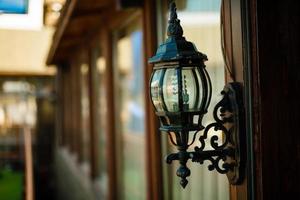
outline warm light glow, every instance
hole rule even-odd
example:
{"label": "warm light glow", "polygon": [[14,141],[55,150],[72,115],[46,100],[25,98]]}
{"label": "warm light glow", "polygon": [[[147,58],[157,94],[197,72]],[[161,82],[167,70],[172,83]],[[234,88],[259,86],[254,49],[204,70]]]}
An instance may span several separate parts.
{"label": "warm light glow", "polygon": [[96,66],[97,64],[97,69],[100,74],[104,73],[106,68],[106,61],[104,57],[99,57],[96,62],[97,62]]}
{"label": "warm light glow", "polygon": [[54,2],[53,4],[52,2],[51,8],[53,11],[58,12],[62,9],[63,5],[62,4],[58,2]]}
{"label": "warm light glow", "polygon": [[89,69],[88,65],[84,63],[83,65],[82,63],[80,70],[81,68],[81,74],[85,75],[86,74],[87,74]]}
{"label": "warm light glow", "polygon": [[118,44],[117,50],[118,48],[118,58],[119,56],[118,63],[119,68],[122,72],[126,72],[125,73],[131,70],[133,64],[132,59],[133,58],[132,51],[129,50],[132,49],[132,44],[130,38],[131,37],[126,37],[119,40],[117,46]]}

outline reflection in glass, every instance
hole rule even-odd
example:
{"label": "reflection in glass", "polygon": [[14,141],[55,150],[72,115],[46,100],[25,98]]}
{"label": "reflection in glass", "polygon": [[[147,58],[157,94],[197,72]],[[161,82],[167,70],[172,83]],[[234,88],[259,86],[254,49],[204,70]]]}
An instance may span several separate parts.
{"label": "reflection in glass", "polygon": [[154,73],[151,82],[151,97],[154,105],[157,111],[163,111],[163,104],[161,96],[161,89],[159,85],[160,83],[161,78],[163,74],[163,70],[161,69],[154,71]]}
{"label": "reflection in glass", "polygon": [[90,103],[89,97],[90,99],[89,92],[89,66],[85,63],[84,63],[80,66],[81,78],[81,108],[82,138],[82,156],[83,161],[82,165],[84,170],[86,174],[89,174],[90,166],[90,156],[89,152],[90,144]]}
{"label": "reflection in glass", "polygon": [[198,91],[196,87],[196,78],[198,78],[194,76],[195,74],[192,69],[185,69],[183,70],[182,71],[182,88],[183,94],[182,92],[183,104],[183,109],[186,110],[192,110],[196,108],[197,108],[196,101]]}
{"label": "reflection in glass", "polygon": [[170,69],[168,69],[166,70],[163,82],[163,95],[164,101],[169,112],[175,112],[179,111],[179,107],[178,88],[178,81],[177,70],[174,68]]}
{"label": "reflection in glass", "polygon": [[107,162],[108,158],[107,157],[107,152],[108,148],[107,141],[107,122],[108,124],[107,117],[108,112],[107,105],[107,99],[106,68],[106,61],[102,54],[100,45],[93,48],[92,51],[92,65],[91,65],[94,76],[92,74],[95,84],[95,89],[94,93],[96,98],[96,110],[94,120],[96,131],[97,136],[95,137],[99,140],[96,141],[97,155],[96,159],[97,163],[96,176],[97,174],[96,183],[96,190],[99,190],[99,194],[101,194],[101,199],[107,199],[108,191],[108,181]]}
{"label": "reflection in glass", "polygon": [[98,104],[100,109],[98,109],[99,113],[100,122],[99,127],[99,151],[99,171],[100,183],[103,189],[101,193],[105,193],[107,190],[107,137],[107,104],[106,93],[105,70],[106,70],[105,61],[103,57],[99,57],[98,59],[97,66],[98,84],[99,88],[98,93]]}
{"label": "reflection in glass", "polygon": [[137,22],[134,26],[131,26],[124,30],[117,33],[118,36],[116,46],[117,67],[116,78],[117,85],[116,98],[116,106],[119,106],[117,114],[120,121],[118,130],[120,133],[118,140],[120,141],[120,148],[119,153],[121,156],[119,165],[122,190],[120,195],[127,200],[141,200],[146,199],[145,158],[145,124],[144,101],[144,80],[143,75],[144,65],[143,61],[142,34],[141,24]]}

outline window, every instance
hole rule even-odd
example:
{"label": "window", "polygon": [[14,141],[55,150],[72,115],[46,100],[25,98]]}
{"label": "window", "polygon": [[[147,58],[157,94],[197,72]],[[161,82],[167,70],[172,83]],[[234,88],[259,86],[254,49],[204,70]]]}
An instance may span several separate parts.
{"label": "window", "polygon": [[42,0],[0,0],[0,28],[9,29],[16,29],[35,30],[39,30],[42,28],[43,22],[43,5],[44,1]]}
{"label": "window", "polygon": [[[225,81],[225,76],[223,59],[221,51],[220,30],[220,14],[221,0],[191,0],[179,1],[175,1],[178,5],[178,17],[181,21],[184,33],[184,35],[188,41],[192,41],[196,46],[200,52],[207,54],[209,60],[206,64],[208,72],[210,75],[213,86],[213,93],[212,100],[209,107],[208,114],[204,116],[203,124],[206,125],[213,121],[212,114],[211,114],[214,107],[221,97],[219,94],[223,88]],[[217,200],[225,200],[229,199],[229,187],[227,178],[223,175],[220,175],[216,172],[211,172],[207,170],[207,163],[201,166],[197,163],[188,162],[188,166],[191,170],[191,177],[188,179],[189,183],[183,191],[179,183],[179,179],[176,175],[176,171],[178,167],[178,163],[174,162],[173,164],[165,167],[164,176],[167,182],[164,186],[166,199],[179,200],[210,199]],[[165,155],[176,150],[167,140],[163,134],[164,145],[163,146],[164,151],[163,155]],[[162,16],[161,22],[166,23],[169,17],[166,2],[160,1],[165,3],[161,6],[164,10]],[[164,40],[166,37],[159,36]],[[165,28],[161,28],[158,30],[165,30]],[[199,137],[203,132],[200,132],[198,136]],[[165,23],[162,27],[167,27]],[[196,141],[194,145],[199,145]]]}
{"label": "window", "polygon": [[[95,128],[95,132],[92,134],[98,134],[94,137],[98,141],[90,141],[95,143],[95,147],[93,147],[97,149],[96,155],[95,153],[96,158],[91,158],[96,160],[96,165],[97,169],[94,169],[97,171],[96,176],[96,189],[100,188],[100,193],[105,200],[107,196],[108,185],[107,162],[108,159],[107,154],[108,143],[107,136],[107,128],[108,124],[107,115],[108,110],[107,105],[107,98],[106,69],[106,62],[101,50],[100,45],[97,46],[92,49],[92,63],[94,63],[90,66],[95,68],[91,70],[91,75],[94,79],[93,84],[95,98],[95,107],[92,112],[96,112],[94,116],[94,121],[93,121]],[[96,43],[99,44],[99,42]]]}
{"label": "window", "polygon": [[0,12],[9,13],[18,13],[22,14],[27,13],[28,7],[28,1],[26,0],[0,0]]}
{"label": "window", "polygon": [[142,32],[141,23],[137,21],[124,29],[115,32],[115,41],[114,45],[115,57],[115,74],[115,83],[116,115],[117,119],[116,123],[118,132],[117,135],[118,141],[117,145],[118,149],[118,156],[119,166],[118,166],[120,181],[121,195],[124,199],[133,200],[141,200],[146,199],[146,182],[145,159],[145,142],[144,93],[145,95],[143,74],[144,66],[143,59]]}
{"label": "window", "polygon": [[80,66],[81,82],[81,119],[82,127],[81,131],[82,145],[82,152],[83,170],[88,174],[90,174],[90,130],[90,101],[89,96],[90,98],[89,91],[89,66],[86,62],[82,62]]}

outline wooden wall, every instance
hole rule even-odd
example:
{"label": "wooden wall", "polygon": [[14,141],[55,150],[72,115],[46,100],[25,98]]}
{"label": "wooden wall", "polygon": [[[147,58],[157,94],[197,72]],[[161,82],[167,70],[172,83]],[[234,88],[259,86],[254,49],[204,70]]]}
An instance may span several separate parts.
{"label": "wooden wall", "polygon": [[300,22],[299,18],[300,8],[300,2],[295,0],[279,1],[266,1],[250,0],[251,32],[250,38],[251,44],[252,77],[253,113],[254,142],[255,158],[255,185],[256,199],[270,199],[274,200],[291,199],[298,199],[300,194],[300,186],[299,182],[300,178],[300,136],[298,128],[300,117],[300,55]]}

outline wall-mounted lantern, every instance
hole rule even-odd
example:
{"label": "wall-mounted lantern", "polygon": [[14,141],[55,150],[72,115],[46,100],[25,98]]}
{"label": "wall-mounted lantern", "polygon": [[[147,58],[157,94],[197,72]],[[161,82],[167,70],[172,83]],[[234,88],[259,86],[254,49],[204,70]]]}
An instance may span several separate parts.
{"label": "wall-mounted lantern", "polygon": [[[241,137],[244,126],[243,97],[240,84],[235,82],[227,84],[222,92],[223,98],[214,108],[213,115],[215,122],[204,127],[202,123],[202,118],[206,114],[212,96],[211,82],[204,63],[207,59],[206,55],[198,51],[192,42],[188,42],[183,36],[183,31],[177,16],[175,2],[170,4],[170,17],[168,29],[168,37],[165,43],[161,44],[158,49],[156,55],[149,59],[149,63],[154,64],[153,72],[150,82],[150,93],[151,99],[161,123],[160,130],[168,134],[173,145],[177,146],[178,152],[170,154],[166,157],[166,162],[170,163],[174,160],[179,160],[180,166],[177,171],[177,175],[181,178],[180,184],[184,187],[188,184],[187,177],[190,176],[190,171],[186,164],[189,159],[195,162],[202,164],[206,160],[211,162],[207,169],[212,170],[216,169],[220,173],[227,174],[230,184],[238,184],[242,182],[245,159],[243,152],[244,145]],[[204,130],[203,134],[199,137],[200,146],[194,148],[194,151],[188,151],[189,147],[194,143],[200,130]],[[207,135],[211,129],[222,133],[211,136]]]}

